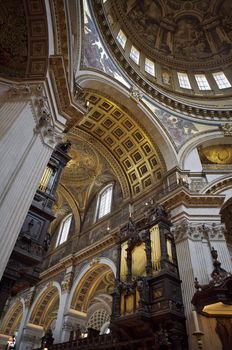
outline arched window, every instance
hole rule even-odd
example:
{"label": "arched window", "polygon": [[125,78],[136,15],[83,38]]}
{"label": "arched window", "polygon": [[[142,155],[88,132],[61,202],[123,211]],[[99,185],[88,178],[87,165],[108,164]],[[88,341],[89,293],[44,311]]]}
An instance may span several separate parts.
{"label": "arched window", "polygon": [[99,219],[110,213],[111,209],[112,199],[113,188],[113,184],[111,184],[106,187],[99,193],[97,207],[97,212],[96,219]]}
{"label": "arched window", "polygon": [[56,247],[58,246],[67,240],[68,235],[70,228],[72,218],[72,214],[70,214],[64,218],[61,223],[58,236],[57,238]]}

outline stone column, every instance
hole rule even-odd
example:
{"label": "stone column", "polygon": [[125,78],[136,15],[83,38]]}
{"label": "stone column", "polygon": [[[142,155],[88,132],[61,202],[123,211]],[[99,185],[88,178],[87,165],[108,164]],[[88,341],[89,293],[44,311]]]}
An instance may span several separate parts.
{"label": "stone column", "polygon": [[[182,281],[182,294],[185,310],[186,322],[189,344],[189,350],[195,350],[199,349],[196,338],[193,334],[196,330],[196,318],[194,321],[193,307],[191,301],[195,291],[194,282],[196,276],[200,284],[208,284],[211,279],[210,275],[213,270],[213,264],[211,254],[212,246],[218,251],[218,260],[222,263],[222,267],[229,272],[231,271],[231,261],[224,234],[224,227],[221,223],[219,212],[224,200],[224,196],[220,195],[210,195],[191,193],[185,188],[181,187],[173,193],[170,193],[161,203],[170,214],[173,225],[173,233],[175,240],[177,258],[180,277]],[[201,337],[203,344],[203,349],[221,350],[222,346],[218,336],[215,331],[215,320],[207,318],[203,316],[197,315],[197,321],[199,321],[199,329],[205,334]]]}
{"label": "stone column", "polygon": [[[185,219],[175,224],[174,232],[180,277],[182,281],[182,292],[185,309],[185,314],[187,321],[187,327],[189,335],[189,341],[190,349],[198,349],[196,341],[192,335],[196,330],[196,322],[194,322],[193,309],[191,302],[191,300],[195,292],[194,281],[196,276],[201,284],[208,284],[211,278],[210,275],[213,270],[212,260],[210,252],[212,247],[218,250],[219,260],[221,259],[222,267],[228,271],[231,271],[231,267],[230,258],[224,235],[224,226],[218,223],[212,222],[205,223],[203,217],[201,222],[192,222]],[[217,350],[221,349],[221,344],[213,328],[214,320],[198,315],[197,314],[200,330],[205,334],[202,338],[203,344],[207,349],[209,347],[213,350]]]}
{"label": "stone column", "polygon": [[24,328],[23,332],[19,346],[19,350],[26,350],[24,349],[30,350],[38,348],[40,348],[41,344],[41,339],[44,333],[44,330],[42,326],[40,326],[32,324],[26,324],[28,325]]}
{"label": "stone column", "polygon": [[23,349],[25,348],[25,346],[22,341],[24,329],[25,329],[28,321],[28,317],[31,306],[34,299],[35,291],[35,287],[32,287],[28,292],[25,301],[25,308],[20,324],[17,335],[16,340],[16,350]]}
{"label": "stone column", "polygon": [[64,337],[63,331],[67,330],[66,328],[68,328],[68,334],[69,336],[70,331],[69,327],[66,327],[67,321],[65,324],[64,319],[64,317],[67,305],[67,302],[70,295],[70,291],[72,286],[73,280],[73,270],[72,266],[71,266],[66,269],[66,273],[63,280],[61,284],[61,290],[62,292],[60,301],[59,306],[54,333],[53,335],[54,337],[54,343],[57,343],[69,340],[67,336],[66,332],[64,332],[66,336]]}
{"label": "stone column", "polygon": [[0,259],[1,263],[0,270],[0,279],[4,271],[29,208],[45,167],[49,160],[56,143],[61,141],[60,134],[64,126],[59,122],[59,131],[57,128],[50,110],[50,103],[46,95],[45,88],[41,85],[8,85],[8,90],[0,84],[0,148],[0,160],[1,164],[0,173],[0,222],[1,220],[0,235],[1,244]]}

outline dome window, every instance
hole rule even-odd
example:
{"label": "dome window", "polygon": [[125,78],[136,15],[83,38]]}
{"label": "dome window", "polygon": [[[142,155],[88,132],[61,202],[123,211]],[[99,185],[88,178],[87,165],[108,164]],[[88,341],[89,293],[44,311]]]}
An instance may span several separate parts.
{"label": "dome window", "polygon": [[210,86],[206,77],[204,74],[196,74],[195,77],[199,90],[211,90]]}
{"label": "dome window", "polygon": [[139,60],[140,54],[139,50],[137,49],[133,46],[132,45],[130,53],[130,57],[137,65],[139,64]]}
{"label": "dome window", "polygon": [[121,28],[117,36],[117,40],[122,48],[124,49],[126,44],[127,38],[123,31],[122,32]]}
{"label": "dome window", "polygon": [[213,76],[217,84],[219,89],[221,89],[230,88],[231,86],[231,85],[227,78],[223,72],[216,72],[212,74],[214,75]]}
{"label": "dome window", "polygon": [[178,72],[177,73],[180,87],[183,88],[187,89],[191,89],[191,87],[189,79],[187,74],[186,73]]}
{"label": "dome window", "polygon": [[149,74],[153,76],[155,76],[155,66],[154,62],[147,58],[145,60],[145,71]]}

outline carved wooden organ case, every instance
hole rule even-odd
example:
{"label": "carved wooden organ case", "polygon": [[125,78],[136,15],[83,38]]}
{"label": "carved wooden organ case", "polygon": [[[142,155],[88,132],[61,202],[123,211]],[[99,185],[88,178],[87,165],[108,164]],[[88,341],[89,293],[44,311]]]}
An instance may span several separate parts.
{"label": "carved wooden organ case", "polygon": [[112,324],[111,326],[114,331],[124,330],[124,334],[121,333],[121,337],[130,334],[132,338],[141,337],[153,337],[159,349],[159,345],[166,343],[169,349],[186,349],[186,339],[185,322],[181,292],[181,282],[179,278],[174,239],[170,229],[171,224],[168,219],[167,214],[162,207],[157,207],[149,210],[141,220],[134,222],[129,217],[129,222],[121,229],[118,244],[118,254],[116,284],[113,296]]}

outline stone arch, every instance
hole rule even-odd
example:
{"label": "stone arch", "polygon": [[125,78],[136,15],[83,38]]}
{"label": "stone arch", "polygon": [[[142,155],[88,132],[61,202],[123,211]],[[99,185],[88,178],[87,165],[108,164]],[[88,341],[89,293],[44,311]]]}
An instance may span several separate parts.
{"label": "stone arch", "polygon": [[231,189],[232,189],[232,177],[231,175],[227,175],[216,179],[206,186],[201,190],[201,193],[210,194],[221,194],[221,193],[225,194],[227,198],[224,200],[227,200],[230,196],[230,195],[228,192],[228,196],[226,192]]}
{"label": "stone arch", "polygon": [[188,141],[183,145],[179,151],[178,156],[178,160],[180,168],[186,170],[192,170],[187,167],[188,165],[188,161],[190,161],[189,158],[192,152],[199,146],[207,143],[208,144],[219,143],[221,138],[223,138],[223,133],[220,131],[216,130],[214,131],[209,131],[201,133],[200,133],[193,138]]}
{"label": "stone arch", "polygon": [[2,322],[0,329],[0,333],[4,334],[5,335],[13,335],[20,325],[21,319],[22,321],[23,314],[25,310],[25,307],[23,299],[19,299],[14,302],[10,307]]}
{"label": "stone arch", "polygon": [[[69,303],[68,304],[69,310],[73,309],[85,314],[86,316],[88,308],[92,305],[90,305],[90,300],[96,297],[96,293],[101,282],[102,282],[105,289],[102,293],[109,294],[111,290],[107,289],[107,283],[112,289],[112,287],[116,273],[116,267],[114,263],[110,259],[106,258],[97,258],[92,260],[93,261],[85,265],[76,279],[71,290],[70,295]],[[97,297],[96,302],[101,301]]]}
{"label": "stone arch", "polygon": [[58,283],[54,282],[52,283],[48,283],[48,285],[44,287],[34,302],[31,308],[30,314],[28,318],[28,323],[30,324],[39,326],[46,330],[49,328],[56,318],[58,312],[60,301],[61,289]]}

